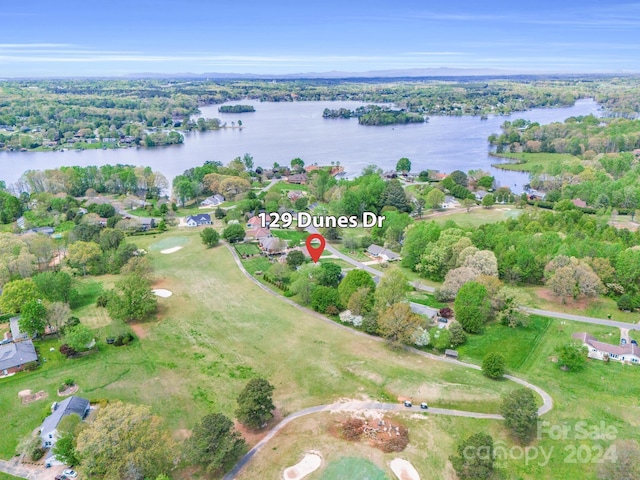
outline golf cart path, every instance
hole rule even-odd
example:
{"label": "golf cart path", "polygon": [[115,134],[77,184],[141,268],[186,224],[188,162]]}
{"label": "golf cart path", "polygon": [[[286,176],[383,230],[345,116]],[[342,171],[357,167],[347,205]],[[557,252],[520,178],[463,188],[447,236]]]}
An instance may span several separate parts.
{"label": "golf cart path", "polygon": [[[250,460],[254,456],[280,431],[293,420],[311,414],[327,411],[353,411],[372,410],[395,411],[424,411],[417,407],[405,407],[401,404],[393,403],[366,402],[354,401],[353,402],[337,403],[307,408],[291,414],[286,417],[279,423],[257,444],[242,458],[230,472],[225,475],[224,480],[232,480]],[[376,337],[340,324],[312,310],[308,309],[273,291],[253,277],[244,267],[234,248],[229,244],[225,242],[226,247],[232,255],[238,267],[253,283],[266,292],[278,298],[282,301],[326,323],[349,332],[354,335],[380,342],[385,342],[381,337]],[[533,390],[541,396],[543,404],[538,410],[538,414],[542,415],[550,411],[553,407],[553,401],[551,396],[541,388],[519,378],[505,374],[505,378]],[[483,419],[503,419],[502,415],[457,410],[434,408],[428,408],[427,413]],[[473,364],[407,347],[408,351],[427,358],[477,370],[481,370],[480,366]]]}

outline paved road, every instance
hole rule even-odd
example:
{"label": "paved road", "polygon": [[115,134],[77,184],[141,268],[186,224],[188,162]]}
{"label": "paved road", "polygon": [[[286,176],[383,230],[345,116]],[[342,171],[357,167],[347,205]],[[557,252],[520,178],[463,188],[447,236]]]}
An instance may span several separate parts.
{"label": "paved road", "polygon": [[[232,480],[261,448],[291,421],[303,416],[329,410],[357,411],[366,410],[405,411],[410,410],[423,411],[417,407],[407,408],[400,404],[394,404],[371,402],[347,402],[311,407],[294,413],[286,417],[269,432],[257,445],[252,448],[224,478],[224,480]],[[225,243],[240,270],[255,284],[264,291],[278,298],[284,302],[337,328],[341,328],[355,335],[375,341],[384,342],[382,338],[369,335],[365,333],[340,324],[312,310],[308,309],[273,291],[253,277],[243,266],[240,259],[235,251],[229,244]],[[550,411],[553,407],[552,397],[542,389],[522,379],[509,375],[504,376],[508,379],[533,390],[540,395],[543,400],[543,404],[538,410],[538,414],[542,415]],[[428,412],[432,414],[438,414],[476,418],[502,419],[502,415],[446,409],[429,408]],[[480,366],[473,364],[407,347],[408,351],[427,358],[477,370],[481,370]]]}
{"label": "paved road", "polygon": [[538,309],[522,307],[522,309],[530,313],[537,315],[555,318],[586,323],[608,326],[619,328],[624,328],[632,330],[640,330],[640,323],[630,323],[584,316]]}

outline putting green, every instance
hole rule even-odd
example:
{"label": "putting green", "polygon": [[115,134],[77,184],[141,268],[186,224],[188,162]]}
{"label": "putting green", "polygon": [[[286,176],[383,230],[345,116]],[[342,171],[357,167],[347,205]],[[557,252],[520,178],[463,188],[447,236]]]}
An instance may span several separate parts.
{"label": "putting green", "polygon": [[171,237],[163,239],[149,246],[149,249],[153,251],[159,251],[180,246],[183,246],[189,243],[189,238],[185,237],[181,237]]}
{"label": "putting green", "polygon": [[321,480],[388,480],[387,476],[384,472],[371,462],[362,458],[344,457],[336,461],[331,462],[322,473]]}

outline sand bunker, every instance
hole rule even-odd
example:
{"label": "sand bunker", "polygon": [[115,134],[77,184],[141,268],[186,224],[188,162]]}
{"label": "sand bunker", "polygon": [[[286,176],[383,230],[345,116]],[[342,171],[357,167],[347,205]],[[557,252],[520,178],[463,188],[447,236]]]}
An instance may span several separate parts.
{"label": "sand bunker", "polygon": [[175,247],[174,247],[162,250],[161,251],[160,253],[165,254],[169,254],[174,253],[178,251],[184,247],[180,246],[177,246]]}
{"label": "sand bunker", "polygon": [[403,459],[397,458],[390,462],[390,466],[392,471],[399,480],[420,480],[420,476],[411,463]]}
{"label": "sand bunker", "polygon": [[169,290],[165,289],[153,289],[152,291],[155,295],[163,298],[167,298],[171,296],[172,294],[173,293]]}
{"label": "sand bunker", "polygon": [[283,477],[286,480],[299,480],[307,476],[316,470],[321,466],[322,460],[321,456],[317,453],[311,452],[305,454],[303,458],[299,463],[284,470]]}

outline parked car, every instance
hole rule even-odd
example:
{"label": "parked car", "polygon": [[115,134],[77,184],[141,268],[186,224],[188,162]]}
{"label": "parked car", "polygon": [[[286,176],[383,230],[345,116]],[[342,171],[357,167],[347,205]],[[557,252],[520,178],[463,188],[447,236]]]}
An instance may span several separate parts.
{"label": "parked car", "polygon": [[57,475],[55,476],[55,480],[67,480],[68,478],[67,476],[62,474],[63,475]]}
{"label": "parked car", "polygon": [[422,402],[420,405],[421,410],[422,409],[426,409],[424,410],[428,409],[428,404],[426,402]]}
{"label": "parked car", "polygon": [[70,478],[75,478],[78,476],[77,472],[72,469],[67,469],[63,471],[63,475],[64,475]]}
{"label": "parked car", "polygon": [[625,345],[627,343],[626,339],[622,338],[620,341],[621,346],[622,345]]}
{"label": "parked car", "polygon": [[448,319],[441,317],[439,317],[438,320],[438,322],[443,323],[448,323]]}
{"label": "parked car", "polygon": [[409,400],[405,400],[404,402],[404,406],[407,407],[412,407],[412,402]]}
{"label": "parked car", "polygon": [[636,346],[638,346],[638,342],[636,340],[632,339],[630,343]]}

